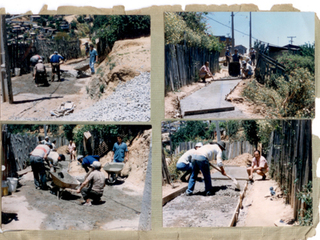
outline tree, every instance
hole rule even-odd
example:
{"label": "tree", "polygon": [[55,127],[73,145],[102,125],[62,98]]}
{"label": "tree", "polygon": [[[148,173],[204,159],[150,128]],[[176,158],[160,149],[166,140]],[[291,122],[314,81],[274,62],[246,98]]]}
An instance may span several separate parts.
{"label": "tree", "polygon": [[244,129],[244,131],[247,141],[249,141],[249,143],[253,145],[257,148],[258,143],[260,139],[259,134],[258,136],[259,131],[259,127],[256,121],[254,120],[246,120],[242,121],[242,126]]}

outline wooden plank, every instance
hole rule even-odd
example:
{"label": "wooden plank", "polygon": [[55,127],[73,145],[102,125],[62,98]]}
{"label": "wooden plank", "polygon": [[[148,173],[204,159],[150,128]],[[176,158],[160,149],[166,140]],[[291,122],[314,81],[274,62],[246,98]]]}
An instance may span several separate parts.
{"label": "wooden plank", "polygon": [[175,189],[175,191],[167,195],[163,196],[162,201],[162,205],[164,205],[168,202],[172,200],[176,197],[180,195],[186,191],[188,187],[187,185],[183,185]]}

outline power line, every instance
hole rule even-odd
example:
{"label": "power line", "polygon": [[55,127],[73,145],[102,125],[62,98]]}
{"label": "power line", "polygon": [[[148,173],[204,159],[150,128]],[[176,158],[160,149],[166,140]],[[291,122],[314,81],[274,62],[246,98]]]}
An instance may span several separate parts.
{"label": "power line", "polygon": [[[208,18],[222,25],[231,29],[231,27],[223,23],[208,16],[205,17]],[[236,29],[234,29],[235,31],[250,37],[249,34],[248,34]],[[271,44],[271,43],[264,41],[261,40],[252,36],[252,38],[261,42]]]}

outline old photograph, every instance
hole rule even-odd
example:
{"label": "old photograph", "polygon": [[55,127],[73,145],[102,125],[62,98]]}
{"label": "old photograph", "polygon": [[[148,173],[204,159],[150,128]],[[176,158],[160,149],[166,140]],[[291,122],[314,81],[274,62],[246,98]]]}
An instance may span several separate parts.
{"label": "old photograph", "polygon": [[1,110],[1,120],[24,120],[35,121],[39,120],[58,121],[150,121],[150,77],[151,65],[150,16],[144,15],[24,15],[2,15],[2,35],[1,50],[2,54],[1,63],[1,93],[2,97]]}
{"label": "old photograph", "polygon": [[22,125],[3,124],[2,129],[2,145],[3,149],[2,170],[2,230],[146,230],[151,230],[151,139],[152,130],[150,125],[54,125],[48,124],[34,125]]}
{"label": "old photograph", "polygon": [[178,119],[254,119],[315,118],[315,14],[306,12],[164,12],[165,54],[165,118]]}
{"label": "old photograph", "polygon": [[312,167],[312,143],[311,120],[248,120],[190,121],[172,121],[162,122],[162,193],[163,215],[163,227],[272,227],[313,226]]}

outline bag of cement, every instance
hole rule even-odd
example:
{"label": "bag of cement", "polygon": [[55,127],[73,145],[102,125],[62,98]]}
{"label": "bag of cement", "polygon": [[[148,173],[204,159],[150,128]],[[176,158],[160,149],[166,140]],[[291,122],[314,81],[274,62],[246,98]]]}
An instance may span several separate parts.
{"label": "bag of cement", "polygon": [[62,103],[57,109],[50,111],[51,115],[58,117],[64,116],[69,114],[73,111],[76,106],[73,102],[69,101]]}

